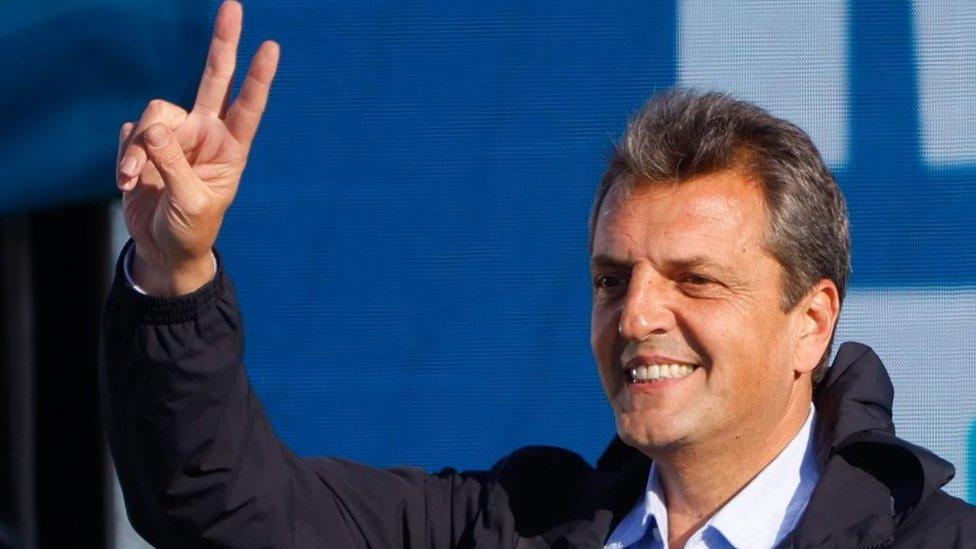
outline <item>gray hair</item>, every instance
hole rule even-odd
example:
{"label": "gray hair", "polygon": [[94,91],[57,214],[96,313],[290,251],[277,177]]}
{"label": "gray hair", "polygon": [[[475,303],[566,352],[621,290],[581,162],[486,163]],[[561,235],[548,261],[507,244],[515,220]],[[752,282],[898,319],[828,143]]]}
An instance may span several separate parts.
{"label": "gray hair", "polygon": [[[721,93],[678,89],[655,96],[631,119],[625,133],[613,152],[598,189],[590,216],[589,245],[591,253],[599,210],[611,187],[623,176],[648,183],[679,183],[694,177],[728,169],[741,169],[758,178],[765,198],[769,230],[766,234],[766,248],[783,267],[781,309],[790,311],[820,279],[829,279],[836,285],[842,304],[850,271],[850,233],[846,205],[839,187],[808,135],[796,125],[773,116],[756,106]],[[814,384],[825,376],[833,336],[831,343],[813,373]]]}

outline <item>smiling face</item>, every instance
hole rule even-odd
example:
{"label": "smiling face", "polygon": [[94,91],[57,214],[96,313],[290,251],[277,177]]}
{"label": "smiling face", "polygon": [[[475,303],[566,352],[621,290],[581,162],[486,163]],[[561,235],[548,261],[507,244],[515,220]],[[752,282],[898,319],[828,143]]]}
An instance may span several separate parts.
{"label": "smiling face", "polygon": [[603,386],[616,416],[618,433],[625,442],[654,457],[668,451],[744,442],[774,437],[789,409],[809,405],[809,396],[796,391],[797,378],[810,369],[797,364],[797,344],[803,323],[800,306],[789,313],[780,309],[783,269],[763,246],[767,221],[760,185],[732,169],[677,183],[633,185],[620,178],[603,201],[594,232],[591,261],[593,288],[591,343]]}

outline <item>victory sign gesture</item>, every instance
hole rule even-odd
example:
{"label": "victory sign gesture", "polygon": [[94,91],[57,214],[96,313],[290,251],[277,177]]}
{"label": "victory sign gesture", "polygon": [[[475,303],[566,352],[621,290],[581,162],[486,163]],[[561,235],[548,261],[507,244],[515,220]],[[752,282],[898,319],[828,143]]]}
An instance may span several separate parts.
{"label": "victory sign gesture", "polygon": [[152,295],[173,296],[190,293],[210,280],[214,274],[211,248],[216,240],[223,217],[233,200],[266,104],[279,59],[279,45],[273,41],[264,41],[255,54],[238,97],[229,105],[229,97],[235,69],[236,54],[242,26],[242,5],[235,1],[227,0],[220,6],[205,67],[193,108],[188,112],[179,106],[160,99],[150,101],[139,120],[122,125],[117,163],[117,185],[123,192],[124,219],[136,246],[131,271],[136,283]]}

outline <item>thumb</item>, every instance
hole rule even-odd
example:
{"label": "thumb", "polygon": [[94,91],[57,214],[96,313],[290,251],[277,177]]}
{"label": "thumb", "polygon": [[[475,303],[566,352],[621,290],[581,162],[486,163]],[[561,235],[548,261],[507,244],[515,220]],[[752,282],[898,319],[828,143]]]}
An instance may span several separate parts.
{"label": "thumb", "polygon": [[177,138],[171,130],[161,123],[156,123],[149,126],[143,133],[148,157],[159,172],[166,186],[171,193],[178,193],[187,191],[195,183],[196,177],[189,164]]}

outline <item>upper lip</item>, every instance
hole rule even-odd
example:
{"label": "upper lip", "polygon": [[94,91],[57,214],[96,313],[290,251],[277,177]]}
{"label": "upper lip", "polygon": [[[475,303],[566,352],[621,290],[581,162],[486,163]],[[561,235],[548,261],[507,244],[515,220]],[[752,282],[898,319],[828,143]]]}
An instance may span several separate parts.
{"label": "upper lip", "polygon": [[642,354],[636,356],[628,361],[624,366],[628,370],[644,366],[667,364],[676,364],[692,366],[696,366],[696,363],[663,355],[653,354]]}

